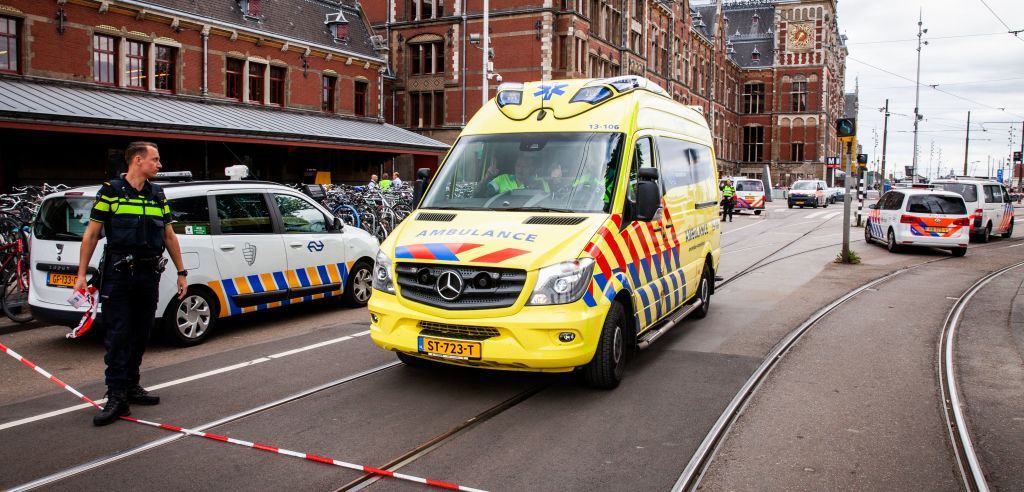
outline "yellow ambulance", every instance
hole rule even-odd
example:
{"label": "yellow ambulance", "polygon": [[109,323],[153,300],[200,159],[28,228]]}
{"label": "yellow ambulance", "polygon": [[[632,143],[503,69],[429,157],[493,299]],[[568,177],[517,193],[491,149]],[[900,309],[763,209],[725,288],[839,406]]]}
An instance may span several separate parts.
{"label": "yellow ambulance", "polygon": [[432,361],[490,369],[553,372],[581,371],[587,384],[607,389],[619,385],[627,359],[639,348],[645,348],[686,316],[706,317],[720,255],[719,190],[711,135],[702,112],[673,101],[661,87],[639,76],[613,78],[501,84],[494,98],[472,118],[427,186],[426,170],[420,170],[416,198],[419,208],[384,241],[376,257],[369,305],[372,340],[410,366]]}

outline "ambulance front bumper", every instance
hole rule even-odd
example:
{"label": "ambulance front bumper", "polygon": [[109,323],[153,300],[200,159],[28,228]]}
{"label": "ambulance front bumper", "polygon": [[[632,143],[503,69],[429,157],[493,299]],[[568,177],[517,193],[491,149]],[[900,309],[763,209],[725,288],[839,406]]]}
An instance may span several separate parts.
{"label": "ambulance front bumper", "polygon": [[[503,370],[543,372],[566,372],[589,363],[594,355],[608,306],[588,307],[581,301],[559,306],[526,306],[513,315],[498,317],[457,318],[434,316],[407,307],[395,296],[374,290],[368,306],[371,317],[370,335],[375,344],[384,349],[451,364]],[[479,343],[479,358],[431,355],[422,350],[421,338]],[[462,336],[467,333],[473,333],[470,337]]]}

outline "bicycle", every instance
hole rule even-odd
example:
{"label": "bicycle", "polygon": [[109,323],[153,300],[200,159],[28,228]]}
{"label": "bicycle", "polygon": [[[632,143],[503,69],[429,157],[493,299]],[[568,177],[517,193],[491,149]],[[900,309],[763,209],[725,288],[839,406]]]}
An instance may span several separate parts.
{"label": "bicycle", "polygon": [[[0,224],[7,237],[14,236],[14,240],[0,244],[0,305],[8,318],[17,323],[26,323],[35,318],[28,305],[28,299],[30,276],[27,235],[21,222],[14,222],[8,218],[2,218]],[[14,227],[14,234],[10,233],[12,223]]]}

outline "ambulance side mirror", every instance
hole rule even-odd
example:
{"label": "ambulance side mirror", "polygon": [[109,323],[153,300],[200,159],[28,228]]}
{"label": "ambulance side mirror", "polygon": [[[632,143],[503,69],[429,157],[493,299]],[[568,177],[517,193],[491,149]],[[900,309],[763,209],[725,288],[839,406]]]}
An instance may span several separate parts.
{"label": "ambulance side mirror", "polygon": [[650,221],[654,219],[660,206],[660,192],[659,187],[656,181],[658,178],[658,170],[654,168],[641,168],[638,173],[636,215],[636,219],[642,221]]}
{"label": "ambulance side mirror", "polygon": [[413,209],[418,208],[424,193],[427,182],[428,183],[430,176],[430,168],[418,168],[416,175],[416,179],[414,184],[412,206]]}

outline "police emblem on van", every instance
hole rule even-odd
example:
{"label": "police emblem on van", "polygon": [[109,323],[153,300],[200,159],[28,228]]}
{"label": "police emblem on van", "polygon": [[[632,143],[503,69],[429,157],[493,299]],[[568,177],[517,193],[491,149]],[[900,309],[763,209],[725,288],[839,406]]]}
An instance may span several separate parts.
{"label": "police emblem on van", "polygon": [[248,243],[246,243],[242,251],[243,252],[243,256],[248,265],[251,266],[255,263],[257,249],[255,245]]}

